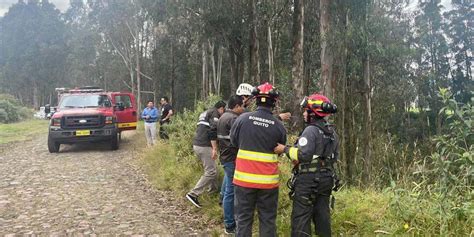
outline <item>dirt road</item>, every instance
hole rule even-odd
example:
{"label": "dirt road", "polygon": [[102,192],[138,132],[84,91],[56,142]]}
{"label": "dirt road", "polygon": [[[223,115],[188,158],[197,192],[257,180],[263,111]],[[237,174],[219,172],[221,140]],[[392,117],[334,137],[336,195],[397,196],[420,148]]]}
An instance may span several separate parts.
{"label": "dirt road", "polygon": [[164,236],[202,235],[202,230],[193,228],[199,225],[195,223],[199,218],[189,213],[185,207],[179,205],[171,194],[151,188],[137,164],[136,159],[137,150],[133,148],[133,133],[125,136],[118,151],[109,151],[107,145],[98,144],[62,145],[60,154],[49,154],[46,145],[46,135],[34,138],[30,141],[3,145],[0,149],[0,236],[13,233],[20,234],[61,235],[100,234],[123,235],[148,234]]}

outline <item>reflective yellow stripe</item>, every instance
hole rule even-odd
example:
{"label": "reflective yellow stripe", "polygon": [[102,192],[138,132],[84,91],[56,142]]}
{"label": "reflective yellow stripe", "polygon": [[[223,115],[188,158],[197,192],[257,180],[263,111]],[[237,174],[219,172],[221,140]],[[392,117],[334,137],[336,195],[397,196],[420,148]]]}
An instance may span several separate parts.
{"label": "reflective yellow stripe", "polygon": [[133,127],[137,127],[137,122],[133,122],[129,123],[118,123],[118,128]]}
{"label": "reflective yellow stripe", "polygon": [[278,156],[275,154],[264,153],[251,151],[245,150],[240,149],[238,152],[237,157],[240,158],[244,159],[249,160],[264,162],[277,162],[278,160]]}
{"label": "reflective yellow stripe", "polygon": [[249,183],[268,184],[274,184],[279,182],[279,175],[260,175],[247,173],[236,170],[235,169],[234,178],[235,179]]}
{"label": "reflective yellow stripe", "polygon": [[309,105],[310,104],[315,104],[320,105],[324,102],[321,100],[308,100]]}
{"label": "reflective yellow stripe", "polygon": [[289,156],[291,160],[298,160],[298,148],[294,147],[290,147],[289,150]]}

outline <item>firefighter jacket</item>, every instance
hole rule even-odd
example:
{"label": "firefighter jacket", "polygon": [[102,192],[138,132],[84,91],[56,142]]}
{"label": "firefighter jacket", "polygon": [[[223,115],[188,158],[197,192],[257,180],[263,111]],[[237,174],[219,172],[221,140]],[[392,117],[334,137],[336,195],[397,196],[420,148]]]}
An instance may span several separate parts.
{"label": "firefighter jacket", "polygon": [[285,152],[291,160],[298,160],[299,164],[308,164],[320,162],[324,167],[332,168],[332,164],[338,159],[339,154],[338,149],[339,144],[338,138],[333,126],[329,124],[323,119],[319,119],[308,125],[300,135],[294,147],[286,147]]}
{"label": "firefighter jacket", "polygon": [[206,147],[211,147],[211,140],[217,140],[217,135],[216,128],[217,122],[220,116],[216,108],[212,108],[200,114],[199,119],[197,124],[197,128],[195,136],[193,140],[193,145],[197,146]]}
{"label": "firefighter jacket", "polygon": [[278,142],[284,144],[286,141],[286,131],[282,123],[273,116],[271,110],[265,107],[258,107],[255,112],[245,113],[238,117],[231,129],[230,138],[231,136],[231,143],[239,148],[236,160],[236,166],[233,183],[241,187],[263,189],[271,189],[279,187],[278,157],[273,151]]}
{"label": "firefighter jacket", "polygon": [[237,156],[238,148],[230,143],[230,132],[232,125],[238,117],[238,114],[230,110],[228,110],[221,116],[217,123],[217,135],[220,158],[220,161],[222,164],[228,162],[234,162]]}

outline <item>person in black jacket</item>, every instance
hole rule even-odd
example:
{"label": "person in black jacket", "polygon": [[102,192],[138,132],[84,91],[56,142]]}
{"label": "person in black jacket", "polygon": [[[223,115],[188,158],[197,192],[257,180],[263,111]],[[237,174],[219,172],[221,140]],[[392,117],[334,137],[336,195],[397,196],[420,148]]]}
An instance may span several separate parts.
{"label": "person in black jacket", "polygon": [[203,164],[204,168],[204,173],[195,186],[185,197],[197,207],[201,207],[198,198],[208,187],[210,191],[217,190],[217,169],[215,160],[217,159],[217,134],[216,127],[218,119],[224,113],[226,102],[220,101],[214,105],[214,107],[204,112],[200,115],[195,136],[193,140],[193,149]]}
{"label": "person in black jacket", "polygon": [[234,187],[234,207],[236,223],[236,237],[243,237],[252,236],[252,231],[253,221],[256,208],[258,213],[259,223],[259,236],[264,237],[276,236],[276,222],[278,202],[279,182],[278,157],[274,152],[274,147],[279,143],[286,143],[286,131],[281,121],[274,117],[272,111],[278,100],[279,96],[278,91],[270,83],[266,83],[254,88],[252,93],[255,97],[258,106],[256,111],[242,114],[236,120],[232,126],[230,135],[231,143],[239,148],[237,155],[233,181]]}
{"label": "person in black jacket", "polygon": [[235,161],[239,147],[234,146],[230,141],[230,131],[233,124],[240,114],[244,113],[244,102],[240,96],[234,95],[228,100],[228,109],[220,118],[217,123],[217,133],[220,161],[224,169],[223,192],[223,201],[225,233],[230,234],[235,233],[234,204],[234,192],[233,179],[235,168]]}
{"label": "person in black jacket", "polygon": [[331,236],[330,215],[330,196],[337,179],[335,175],[333,164],[337,161],[339,152],[338,149],[338,138],[333,126],[324,119],[331,114],[336,112],[336,107],[327,97],[317,94],[313,94],[303,100],[302,106],[305,110],[303,114],[307,126],[300,135],[296,144],[294,147],[287,146],[280,144],[273,150],[278,154],[285,153],[293,162],[296,166],[295,180],[293,184],[294,197],[292,195],[293,203],[293,207],[291,219],[291,237],[308,236],[312,236],[311,231],[311,222],[314,222],[316,229],[316,235],[325,237]]}
{"label": "person in black jacket", "polygon": [[160,101],[161,107],[161,118],[159,122],[160,124],[159,134],[161,139],[165,139],[165,140],[169,139],[169,137],[166,131],[166,129],[165,127],[170,123],[171,119],[171,118],[174,114],[173,108],[172,107],[169,103],[169,101],[168,97],[162,97]]}

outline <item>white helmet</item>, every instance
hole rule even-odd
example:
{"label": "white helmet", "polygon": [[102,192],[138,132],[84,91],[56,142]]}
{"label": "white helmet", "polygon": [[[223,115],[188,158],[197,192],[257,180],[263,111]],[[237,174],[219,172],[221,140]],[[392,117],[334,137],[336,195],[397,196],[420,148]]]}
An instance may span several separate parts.
{"label": "white helmet", "polygon": [[236,91],[236,95],[241,96],[250,96],[252,95],[252,91],[254,87],[251,85],[247,83],[241,83],[238,87]]}

